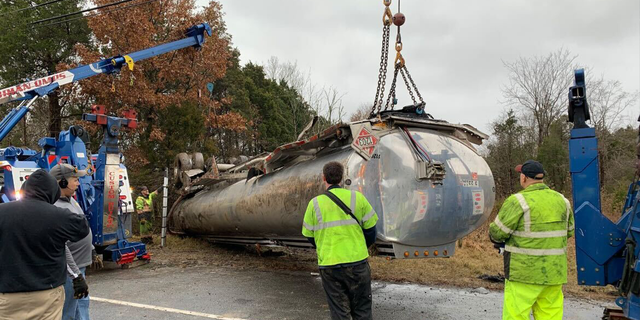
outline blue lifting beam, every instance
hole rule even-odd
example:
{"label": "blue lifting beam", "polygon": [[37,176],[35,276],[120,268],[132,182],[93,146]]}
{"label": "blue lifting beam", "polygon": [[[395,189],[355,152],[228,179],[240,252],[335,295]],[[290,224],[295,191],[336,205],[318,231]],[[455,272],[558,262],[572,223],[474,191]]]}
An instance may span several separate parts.
{"label": "blue lifting beam", "polygon": [[45,96],[59,87],[97,75],[119,73],[122,67],[126,65],[133,71],[133,63],[176,50],[188,47],[201,48],[205,41],[204,34],[212,35],[212,28],[206,23],[202,23],[188,29],[185,38],[128,54],[116,56],[78,67],[34,80],[28,81],[8,88],[0,89],[0,104],[16,101],[27,100],[26,104],[22,103],[17,107],[11,110],[0,123],[0,143],[20,120],[29,112],[34,101],[39,97]]}
{"label": "blue lifting beam", "polygon": [[603,215],[601,209],[598,145],[595,129],[588,126],[586,121],[590,119],[584,69],[575,70],[575,84],[569,89],[569,121],[574,124],[570,134],[569,149],[573,199],[574,203],[577,274],[578,285],[600,286],[613,285],[618,287],[621,296],[616,299],[616,304],[622,308],[626,317],[635,320],[640,320],[640,264],[638,259],[640,248],[637,244],[640,237],[640,210],[638,195],[639,182],[637,176],[634,182],[630,185],[622,215],[617,221],[613,222]]}

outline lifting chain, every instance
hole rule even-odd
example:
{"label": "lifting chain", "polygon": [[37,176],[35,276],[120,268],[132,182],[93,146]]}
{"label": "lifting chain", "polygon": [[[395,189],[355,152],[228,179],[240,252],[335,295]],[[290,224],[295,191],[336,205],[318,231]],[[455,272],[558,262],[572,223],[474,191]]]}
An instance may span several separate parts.
{"label": "lifting chain", "polygon": [[[390,108],[392,111],[393,107],[397,101],[396,98],[395,88],[396,90],[396,83],[398,72],[400,69],[396,67],[394,71],[394,75],[390,89],[389,94],[387,98],[385,106],[384,111],[388,110]],[[390,105],[391,101],[394,105]],[[378,111],[379,113],[380,109],[379,107]]]}
{"label": "lifting chain", "polygon": [[[392,17],[389,7],[392,0],[382,0],[385,7],[383,18],[383,30],[382,49],[377,89],[375,99],[371,111],[371,117],[382,110],[386,80],[386,71],[388,63],[390,28],[391,23],[397,26],[397,34],[395,44],[396,55],[394,63],[394,74],[390,89],[389,94],[384,105],[384,111],[388,110],[392,110],[397,103],[396,94],[396,84],[398,73],[400,73],[405,83],[407,89],[414,105],[418,106],[419,104],[424,105],[424,101],[419,91],[406,66],[406,62],[401,53],[403,46],[401,35],[400,28],[405,22],[405,17],[400,11],[400,0],[398,0],[398,13]],[[416,101],[415,95],[417,95],[420,103]]]}
{"label": "lifting chain", "polygon": [[376,94],[370,114],[373,115],[379,111],[383,102],[386,83],[386,72],[388,64],[390,29],[391,24],[393,19],[390,8],[391,0],[383,0],[385,7],[383,18],[383,29],[382,44],[380,64]]}

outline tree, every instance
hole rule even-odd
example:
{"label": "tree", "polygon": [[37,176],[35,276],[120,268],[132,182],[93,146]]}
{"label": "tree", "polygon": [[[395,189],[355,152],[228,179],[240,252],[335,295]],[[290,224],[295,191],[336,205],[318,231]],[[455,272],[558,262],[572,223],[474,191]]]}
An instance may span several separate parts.
{"label": "tree", "polygon": [[[4,15],[0,20],[0,48],[0,54],[3,58],[3,62],[0,66],[0,82],[3,87],[12,85],[59,72],[60,64],[69,64],[77,59],[74,49],[75,44],[81,44],[88,45],[90,33],[86,19],[76,19],[62,23],[55,21],[32,24],[37,21],[81,10],[86,0],[61,1],[33,9],[23,10],[16,12],[16,10],[32,6],[34,2],[25,0],[15,0],[13,1],[3,1],[0,5],[0,14]],[[68,106],[66,99],[61,99],[60,92],[56,90],[48,95],[47,113],[48,123],[48,135],[54,137],[60,132],[62,125],[61,115],[64,107]]]}
{"label": "tree", "polygon": [[365,104],[361,104],[359,108],[349,117],[349,121],[358,121],[368,119],[371,112],[372,107],[370,104],[364,103]]}
{"label": "tree", "polygon": [[558,192],[571,191],[568,187],[569,177],[570,173],[568,148],[570,125],[567,121],[567,116],[562,116],[551,124],[548,135],[539,147],[536,160],[543,164],[546,172],[545,183]]}
{"label": "tree", "polygon": [[537,146],[540,146],[548,135],[552,123],[558,119],[566,109],[568,88],[573,84],[573,71],[577,68],[574,62],[576,57],[567,50],[562,48],[543,57],[537,56],[530,58],[520,58],[514,62],[503,62],[509,73],[509,84],[503,88],[503,94],[506,103],[512,107],[521,107],[533,116],[536,133]]}
{"label": "tree", "polygon": [[591,122],[598,133],[605,132],[612,132],[621,127],[625,117],[624,112],[630,107],[636,104],[639,96],[638,92],[630,93],[623,90],[621,82],[616,80],[607,80],[602,76],[587,82],[587,96],[591,117]]}
{"label": "tree", "polygon": [[493,122],[493,135],[487,146],[488,152],[486,159],[493,173],[496,186],[496,194],[503,197],[513,193],[519,188],[518,183],[518,175],[514,170],[515,166],[522,163],[527,159],[531,158],[533,154],[532,145],[525,142],[526,128],[520,124],[515,112],[510,109],[503,114],[501,119]]}
{"label": "tree", "polygon": [[298,92],[298,94],[314,112],[322,118],[310,132],[316,134],[325,128],[320,124],[334,124],[342,121],[346,115],[342,101],[343,93],[340,93],[338,89],[332,86],[320,88],[312,81],[310,71],[305,73],[300,71],[296,62],[282,62],[276,57],[271,57],[265,64],[264,69],[267,76],[271,79],[278,81],[284,81],[292,88]]}
{"label": "tree", "polygon": [[[132,146],[125,150],[130,161],[129,166],[138,166],[154,159],[142,151],[153,147],[145,144],[172,138],[180,132],[162,125],[162,116],[167,116],[164,109],[169,108],[177,113],[190,113],[179,108],[196,105],[208,110],[211,100],[202,94],[208,82],[214,82],[224,76],[230,55],[228,48],[230,37],[226,32],[220,4],[214,1],[201,10],[196,10],[195,2],[188,0],[171,1],[151,2],[129,8],[125,11],[98,11],[100,15],[89,18],[89,25],[95,34],[95,47],[79,46],[78,49],[83,63],[94,62],[102,56],[111,56],[133,52],[185,37],[185,32],[189,27],[204,22],[209,23],[213,31],[213,36],[207,38],[201,50],[187,48],[151,58],[136,64],[133,71],[123,68],[120,75],[111,77],[105,76],[94,77],[82,82],[82,93],[93,98],[96,103],[107,105],[111,111],[118,111],[122,109],[135,109],[138,113],[140,120],[139,130],[127,138],[135,140],[125,145]],[[94,5],[112,4],[112,0],[93,0]],[[226,115],[221,114],[218,118],[222,122],[228,116],[237,120],[237,114]],[[165,166],[165,161],[158,163],[154,162],[149,165],[156,166]],[[204,118],[208,118],[208,113],[203,112],[199,115]]]}

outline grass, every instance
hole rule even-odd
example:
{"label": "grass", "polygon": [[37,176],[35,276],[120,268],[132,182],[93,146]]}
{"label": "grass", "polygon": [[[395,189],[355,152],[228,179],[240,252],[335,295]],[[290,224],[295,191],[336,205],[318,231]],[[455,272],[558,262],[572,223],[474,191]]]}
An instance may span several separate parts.
{"label": "grass", "polygon": [[[463,239],[462,248],[457,248],[454,256],[450,258],[405,260],[394,260],[388,261],[380,257],[371,258],[373,277],[382,280],[460,287],[483,287],[495,290],[503,290],[503,284],[491,282],[477,278],[484,274],[492,275],[503,274],[503,257],[493,248],[493,244],[488,239],[488,223]],[[577,279],[575,257],[575,242],[570,238],[568,249],[568,282],[564,287],[565,295],[575,297],[602,300],[612,300],[617,295],[616,290],[612,286],[604,287],[590,287],[578,286]]]}

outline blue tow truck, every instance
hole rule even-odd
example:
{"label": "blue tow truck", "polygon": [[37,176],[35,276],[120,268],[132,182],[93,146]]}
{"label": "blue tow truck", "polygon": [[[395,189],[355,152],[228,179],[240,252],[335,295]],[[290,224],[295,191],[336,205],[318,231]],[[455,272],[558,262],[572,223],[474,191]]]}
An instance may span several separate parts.
{"label": "blue tow truck", "polygon": [[[136,129],[137,123],[135,111],[126,111],[119,117],[108,115],[105,106],[93,105],[92,112],[83,114],[83,120],[103,126],[103,139],[96,155],[92,155],[86,148],[89,134],[80,126],[72,126],[67,130],[61,132],[57,138],[47,137],[39,139],[40,151],[10,146],[0,150],[0,202],[16,201],[21,198],[20,188],[33,172],[39,169],[47,170],[59,163],[66,163],[75,166],[80,170],[88,170],[91,174],[80,179],[80,187],[75,195],[89,222],[93,235],[93,245],[102,250],[104,261],[113,261],[125,267],[137,259],[149,261],[150,256],[144,243],[127,241],[131,234],[131,215],[133,211],[133,203],[126,170],[118,143],[119,133],[124,129]],[[118,74],[125,65],[132,70],[135,62],[187,47],[193,47],[197,50],[201,49],[205,41],[205,33],[211,36],[212,30],[206,22],[187,29],[185,38],[132,53],[112,57],[0,90],[0,104],[16,101],[22,101],[19,105],[11,110],[0,123],[0,143],[32,108],[35,101],[61,86],[101,74]]]}

